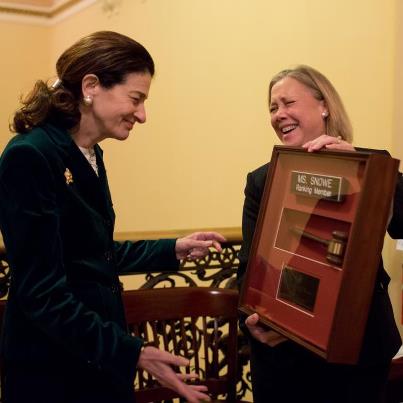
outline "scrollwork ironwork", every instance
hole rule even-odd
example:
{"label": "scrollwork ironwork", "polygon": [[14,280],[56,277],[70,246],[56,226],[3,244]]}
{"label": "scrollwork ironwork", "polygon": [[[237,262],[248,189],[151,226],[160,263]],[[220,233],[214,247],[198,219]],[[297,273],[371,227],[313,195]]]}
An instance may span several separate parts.
{"label": "scrollwork ironwork", "polygon": [[[222,243],[222,252],[211,250],[209,254],[205,258],[193,260],[186,259],[181,262],[179,271],[173,272],[166,272],[150,273],[144,274],[145,281],[140,288],[173,287],[184,284],[178,284],[179,279],[190,287],[200,286],[236,289],[236,275],[239,264],[238,254],[241,244],[241,240],[235,240]],[[245,337],[241,331],[238,333],[238,372],[237,395],[240,400],[251,390],[251,383],[249,365],[249,346]],[[220,341],[220,350],[225,349],[225,333]]]}
{"label": "scrollwork ironwork", "polygon": [[187,286],[201,286],[223,288],[236,288],[236,274],[239,263],[237,256],[238,251],[240,247],[240,241],[230,241],[222,244],[223,250],[219,252],[212,250],[205,258],[193,260],[187,259],[182,260],[179,271],[171,272],[144,273],[144,277],[145,281],[140,288],[151,288],[165,286],[176,287],[178,279],[184,281]]}

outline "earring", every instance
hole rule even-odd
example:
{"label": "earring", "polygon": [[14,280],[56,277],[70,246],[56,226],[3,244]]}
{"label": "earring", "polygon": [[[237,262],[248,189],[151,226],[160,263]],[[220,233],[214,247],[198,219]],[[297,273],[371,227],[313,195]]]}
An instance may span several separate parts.
{"label": "earring", "polygon": [[83,97],[83,101],[86,106],[91,106],[93,102],[93,100],[91,96],[90,95],[86,95]]}
{"label": "earring", "polygon": [[323,111],[321,115],[322,115],[322,118],[326,119],[324,118],[328,117],[328,112],[327,111]]}

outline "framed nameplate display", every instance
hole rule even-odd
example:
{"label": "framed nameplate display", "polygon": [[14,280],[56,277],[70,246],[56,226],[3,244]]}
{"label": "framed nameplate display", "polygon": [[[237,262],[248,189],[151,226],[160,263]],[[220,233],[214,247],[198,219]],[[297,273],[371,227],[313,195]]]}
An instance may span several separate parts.
{"label": "framed nameplate display", "polygon": [[261,322],[323,357],[330,362],[354,364],[358,359],[372,295],[397,176],[399,161],[381,153],[324,151],[309,153],[299,148],[276,146],[273,150],[271,162],[261,202],[259,215],[249,258],[248,266],[240,297],[240,310],[248,315],[257,312]]}

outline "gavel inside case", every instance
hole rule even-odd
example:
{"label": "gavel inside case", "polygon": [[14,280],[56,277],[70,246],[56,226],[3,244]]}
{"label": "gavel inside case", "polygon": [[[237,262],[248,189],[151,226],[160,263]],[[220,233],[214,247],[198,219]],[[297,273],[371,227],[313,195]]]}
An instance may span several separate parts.
{"label": "gavel inside case", "polygon": [[372,296],[398,170],[399,162],[384,153],[323,151],[310,153],[298,148],[276,146],[273,150],[248,263],[247,270],[240,295],[240,311],[247,314],[258,313],[262,324],[270,327],[331,362],[354,365],[358,359]]}

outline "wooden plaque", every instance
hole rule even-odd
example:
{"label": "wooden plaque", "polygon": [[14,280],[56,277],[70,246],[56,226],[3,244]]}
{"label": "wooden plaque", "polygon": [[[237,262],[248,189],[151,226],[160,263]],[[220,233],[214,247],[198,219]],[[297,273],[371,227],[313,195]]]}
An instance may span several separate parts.
{"label": "wooden plaque", "polygon": [[398,171],[399,161],[380,153],[324,151],[309,153],[299,148],[276,146],[273,150],[270,168],[267,177],[245,278],[240,297],[240,310],[248,315],[257,312],[260,316],[261,322],[323,357],[329,362],[353,364],[358,360],[380,258]]}

